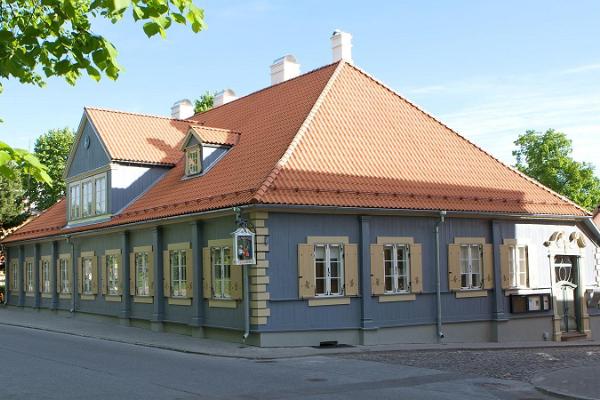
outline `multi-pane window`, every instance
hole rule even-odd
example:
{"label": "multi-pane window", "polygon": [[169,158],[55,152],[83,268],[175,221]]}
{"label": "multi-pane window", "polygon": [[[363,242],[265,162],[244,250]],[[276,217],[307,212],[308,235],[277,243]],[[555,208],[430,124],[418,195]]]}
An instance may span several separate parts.
{"label": "multi-pane window", "polygon": [[70,219],[76,219],[80,218],[80,206],[81,202],[80,193],[80,187],[79,183],[74,185],[70,186]]}
{"label": "multi-pane window", "polygon": [[11,263],[11,283],[12,281],[11,288],[14,292],[15,291],[19,290],[18,279],[18,265],[17,263],[13,263],[12,265]]}
{"label": "multi-pane window", "polygon": [[107,283],[106,281],[107,289],[107,293],[110,295],[118,295],[120,291],[119,290],[119,284],[120,286],[119,277],[119,256],[115,255],[108,255],[106,257],[106,261]]}
{"label": "multi-pane window", "polygon": [[68,268],[68,260],[65,258],[60,258],[59,261],[59,293],[70,293],[70,286]]}
{"label": "multi-pane window", "polygon": [[106,214],[106,176],[102,176],[95,179],[95,214],[97,215]]}
{"label": "multi-pane window", "polygon": [[82,200],[83,205],[82,210],[82,216],[85,217],[92,215],[93,209],[93,185],[92,181],[87,181],[82,184]]}
{"label": "multi-pane window", "polygon": [[169,253],[170,258],[171,284],[171,297],[186,297],[187,293],[186,261],[186,250],[171,250]]}
{"label": "multi-pane window", "polygon": [[508,251],[509,257],[509,265],[510,283],[511,287],[528,287],[528,248],[524,245],[517,245],[513,246],[510,246]]}
{"label": "multi-pane window", "polygon": [[465,244],[460,247],[461,286],[462,289],[478,289],[482,287],[482,260],[483,246],[478,244]]}
{"label": "multi-pane window", "polygon": [[404,244],[392,244],[384,246],[384,266],[385,288],[385,293],[406,293],[410,291],[410,277],[409,273],[410,269],[409,260],[409,246]]}
{"label": "multi-pane window", "polygon": [[231,285],[231,248],[226,246],[222,247],[211,247],[211,258],[213,278],[213,297],[224,299],[231,298],[231,293],[230,289]]}
{"label": "multi-pane window", "polygon": [[192,175],[196,174],[200,172],[200,150],[199,146],[194,148],[191,148],[186,151],[186,175]]}
{"label": "multi-pane window", "polygon": [[315,280],[316,288],[315,292],[316,296],[332,296],[343,295],[343,246],[340,244],[316,244],[314,249],[315,253]]}
{"label": "multi-pane window", "polygon": [[43,293],[49,293],[51,292],[50,283],[50,264],[48,260],[42,260],[42,266],[41,270],[42,276],[42,288],[41,288]]}
{"label": "multi-pane window", "polygon": [[136,252],[135,255],[135,285],[136,295],[141,296],[150,296],[149,268],[149,252]]}
{"label": "multi-pane window", "polygon": [[26,292],[33,292],[34,290],[34,277],[33,262],[29,261],[25,263],[26,288]]}
{"label": "multi-pane window", "polygon": [[87,257],[82,259],[82,286],[83,294],[93,294],[93,263],[91,258]]}

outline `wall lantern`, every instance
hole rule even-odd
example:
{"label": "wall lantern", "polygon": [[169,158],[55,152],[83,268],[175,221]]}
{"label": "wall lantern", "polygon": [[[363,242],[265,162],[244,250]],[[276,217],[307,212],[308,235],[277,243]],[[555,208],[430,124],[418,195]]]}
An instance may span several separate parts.
{"label": "wall lantern", "polygon": [[233,233],[234,239],[234,249],[235,265],[247,265],[256,264],[255,239],[255,234],[246,227],[240,227]]}

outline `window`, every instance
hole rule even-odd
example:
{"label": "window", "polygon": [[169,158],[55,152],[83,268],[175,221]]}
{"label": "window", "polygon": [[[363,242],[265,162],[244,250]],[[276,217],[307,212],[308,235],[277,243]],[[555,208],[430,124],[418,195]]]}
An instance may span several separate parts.
{"label": "window", "polygon": [[25,265],[26,285],[26,292],[33,292],[34,290],[34,279],[33,262],[31,261],[27,261]]}
{"label": "window", "polygon": [[409,260],[409,246],[405,244],[392,244],[384,246],[384,275],[385,293],[407,293],[410,291]]}
{"label": "window", "polygon": [[106,214],[106,176],[102,176],[95,179],[95,214],[97,215]]}
{"label": "window", "polygon": [[93,294],[93,263],[91,258],[87,257],[82,259],[82,286],[83,294]]}
{"label": "window", "polygon": [[186,250],[171,250],[169,252],[171,277],[171,297],[186,297],[187,293],[187,283],[186,270],[187,266],[186,261]]}
{"label": "window", "polygon": [[19,283],[18,276],[18,263],[14,262],[11,265],[11,271],[10,269],[11,277],[11,290],[14,291],[20,290],[19,289],[18,285],[19,287],[18,281]]}
{"label": "window", "polygon": [[573,258],[571,256],[563,255],[558,255],[554,257],[555,278],[555,282],[570,282],[576,284],[577,280],[576,273],[576,269],[574,266]]}
{"label": "window", "polygon": [[82,199],[83,197],[82,217],[87,217],[92,215],[93,207],[93,188],[92,181],[87,181],[82,183]]}
{"label": "window", "polygon": [[59,293],[63,293],[66,294],[70,293],[69,271],[68,270],[68,260],[65,258],[59,258],[59,277],[58,275],[59,282]]}
{"label": "window", "polygon": [[120,292],[119,287],[120,284],[119,279],[119,256],[115,255],[106,255],[106,261],[107,283],[106,281],[107,289],[107,293],[110,295],[119,295]]}
{"label": "window", "polygon": [[150,296],[149,273],[149,252],[139,252],[135,254],[135,294],[139,296]]}
{"label": "window", "polygon": [[334,296],[343,295],[343,249],[341,244],[316,244],[314,249],[315,253],[315,296]]}
{"label": "window", "polygon": [[483,245],[475,244],[460,245],[460,257],[461,279],[461,289],[480,289],[482,286],[482,261]]}
{"label": "window", "polygon": [[511,287],[528,287],[528,248],[524,245],[515,245],[509,247],[509,267],[510,283]]}
{"label": "window", "polygon": [[215,247],[211,248],[211,258],[213,277],[213,298],[226,299],[231,298],[231,294],[230,290],[231,286],[231,248],[225,246],[223,247]]}
{"label": "window", "polygon": [[196,147],[190,148],[186,150],[186,175],[192,175],[200,173],[200,147],[198,146]]}
{"label": "window", "polygon": [[70,186],[70,219],[76,219],[80,218],[80,187],[79,183],[74,185]]}
{"label": "window", "polygon": [[42,266],[41,270],[42,278],[42,293],[49,293],[51,292],[50,285],[50,264],[48,260],[42,260]]}

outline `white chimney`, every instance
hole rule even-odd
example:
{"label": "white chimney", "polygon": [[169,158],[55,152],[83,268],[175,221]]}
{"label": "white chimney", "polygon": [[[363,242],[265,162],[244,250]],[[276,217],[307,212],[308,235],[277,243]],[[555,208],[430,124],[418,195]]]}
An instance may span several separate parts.
{"label": "white chimney", "polygon": [[223,105],[237,99],[237,97],[234,91],[230,89],[225,89],[215,94],[213,102],[213,108],[216,107]]}
{"label": "white chimney", "polygon": [[297,63],[296,58],[292,55],[286,55],[282,57],[275,60],[271,66],[271,83],[272,85],[280,83],[300,75],[300,64]]}
{"label": "white chimney", "polygon": [[353,64],[352,55],[352,34],[336,29],[333,33],[331,37],[332,55],[333,62],[343,60]]}
{"label": "white chimney", "polygon": [[171,108],[171,118],[176,119],[186,119],[191,117],[195,114],[194,110],[194,106],[190,100],[186,99],[182,99],[174,103],[174,104]]}

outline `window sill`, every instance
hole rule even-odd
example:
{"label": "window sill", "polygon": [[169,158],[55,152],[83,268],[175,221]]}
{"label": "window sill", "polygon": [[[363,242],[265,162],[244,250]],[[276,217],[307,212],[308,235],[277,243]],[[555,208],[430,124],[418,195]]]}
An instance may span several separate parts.
{"label": "window sill", "polygon": [[168,298],[168,303],[169,305],[173,305],[190,306],[191,304],[191,298]]}
{"label": "window sill", "polygon": [[105,301],[108,302],[121,302],[122,300],[122,296],[120,295],[107,295],[109,294],[105,295]]}
{"label": "window sill", "polygon": [[34,293],[32,292],[26,292],[25,295],[27,297],[34,297]]}
{"label": "window sill", "polygon": [[70,293],[59,293],[59,299],[71,299],[71,297],[72,297]]}
{"label": "window sill", "polygon": [[412,293],[407,293],[403,294],[387,294],[379,296],[378,295],[378,299],[379,303],[392,302],[413,301],[417,300],[416,299],[416,294]]}
{"label": "window sill", "polygon": [[487,297],[488,295],[488,291],[486,290],[462,290],[464,291],[459,291],[455,292],[455,297],[458,298],[470,298],[483,297]]}
{"label": "window sill", "polygon": [[510,288],[504,290],[505,296],[516,295],[520,295],[541,294],[549,294],[551,293],[551,289],[547,288],[540,289],[522,288]]}
{"label": "window sill", "polygon": [[80,299],[83,300],[89,301],[94,300],[96,299],[96,295],[92,294],[82,294],[81,296],[80,294]]}
{"label": "window sill", "polygon": [[43,298],[52,298],[52,294],[50,293],[42,293],[41,296]]}
{"label": "window sill", "polygon": [[308,305],[311,307],[318,306],[341,305],[349,305],[351,301],[350,297],[344,297],[340,296],[338,297],[312,298],[308,300]]}
{"label": "window sill", "polygon": [[133,301],[134,303],[138,303],[151,304],[154,302],[153,296],[134,296]]}
{"label": "window sill", "polygon": [[237,304],[236,300],[228,299],[211,299],[208,304],[210,308],[228,308],[232,309],[237,308]]}

